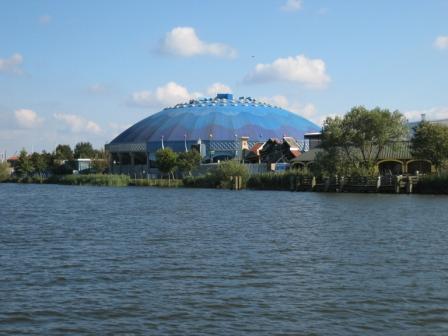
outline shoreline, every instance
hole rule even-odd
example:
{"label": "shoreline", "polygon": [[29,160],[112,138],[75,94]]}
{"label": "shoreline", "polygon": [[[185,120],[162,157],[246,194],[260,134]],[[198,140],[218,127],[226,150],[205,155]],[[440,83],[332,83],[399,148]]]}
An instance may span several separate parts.
{"label": "shoreline", "polygon": [[[381,179],[363,177],[346,180],[351,182],[344,184],[333,179],[317,179],[313,177],[290,174],[267,174],[250,178],[242,184],[241,180],[231,181],[215,181],[203,176],[199,178],[173,179],[133,179],[126,175],[103,175],[99,174],[91,175],[54,175],[48,178],[32,177],[21,179],[8,179],[0,183],[33,184],[48,184],[88,186],[131,187],[189,188],[194,189],[219,189],[265,191],[315,192],[332,193],[367,193],[390,194],[417,194],[440,195],[448,195],[448,187],[447,178],[443,176],[430,176],[416,181],[410,180],[406,183],[401,180],[397,180],[382,187],[375,183]],[[199,181],[199,183],[192,182],[190,181]],[[267,177],[271,179],[266,181]]]}

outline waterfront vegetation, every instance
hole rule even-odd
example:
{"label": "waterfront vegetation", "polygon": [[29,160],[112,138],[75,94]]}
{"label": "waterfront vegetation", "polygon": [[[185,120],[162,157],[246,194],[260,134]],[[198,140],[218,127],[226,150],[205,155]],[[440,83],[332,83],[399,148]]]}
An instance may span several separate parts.
{"label": "waterfront vegetation", "polygon": [[250,189],[263,190],[289,190],[291,185],[291,181],[292,179],[296,180],[297,178],[306,177],[309,175],[307,174],[303,174],[299,171],[295,170],[289,170],[289,171],[278,173],[266,173],[255,175],[253,175],[248,179],[247,186]]}
{"label": "waterfront vegetation", "polygon": [[183,181],[184,180],[178,179],[151,179],[147,178],[149,179],[132,179],[129,183],[130,186],[149,187],[180,187],[184,186]]}
{"label": "waterfront vegetation", "polygon": [[245,188],[249,177],[249,172],[246,166],[234,160],[230,160],[219,164],[204,175],[195,177],[191,176],[186,177],[183,181],[184,185],[188,187],[205,188],[224,188],[228,189],[232,188],[234,183],[233,179],[236,177],[241,177],[241,188]]}
{"label": "waterfront vegetation", "polygon": [[114,175],[92,174],[77,174],[75,175],[54,175],[47,179],[44,183],[51,183],[69,185],[82,185],[105,186],[126,186],[130,185],[131,181],[130,177],[127,175]]}
{"label": "waterfront vegetation", "polygon": [[400,112],[396,111],[392,112],[386,109],[376,108],[369,110],[362,106],[356,106],[342,117],[328,117],[323,124],[321,146],[323,150],[316,159],[314,167],[315,174],[330,176],[336,174],[341,176],[360,175],[358,174],[369,176],[374,174],[375,170],[375,166],[382,151],[386,146],[397,141],[403,140],[407,135],[409,131],[406,125],[406,119]]}
{"label": "waterfront vegetation", "polygon": [[417,184],[415,192],[425,194],[448,194],[448,173],[444,173],[435,175],[430,175],[422,177]]}
{"label": "waterfront vegetation", "polygon": [[0,182],[2,182],[8,180],[10,176],[10,167],[8,163],[6,162],[0,162]]}

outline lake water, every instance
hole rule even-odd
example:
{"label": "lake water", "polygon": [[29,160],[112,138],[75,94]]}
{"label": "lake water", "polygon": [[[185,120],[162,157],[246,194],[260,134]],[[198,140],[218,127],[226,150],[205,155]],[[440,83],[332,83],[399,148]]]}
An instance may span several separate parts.
{"label": "lake water", "polygon": [[448,196],[306,193],[185,189],[76,187],[72,186],[0,184],[0,335],[367,335],[448,335]]}

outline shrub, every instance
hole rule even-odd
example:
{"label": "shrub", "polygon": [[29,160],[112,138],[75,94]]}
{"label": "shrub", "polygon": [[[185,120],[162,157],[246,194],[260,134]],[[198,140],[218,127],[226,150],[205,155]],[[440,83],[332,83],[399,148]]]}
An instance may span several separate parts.
{"label": "shrub", "polygon": [[273,172],[254,175],[250,177],[247,183],[247,187],[251,189],[266,190],[290,190],[292,184],[297,184],[298,179],[305,176],[302,172],[295,170],[287,170],[289,171],[278,173],[273,173]]}
{"label": "shrub", "polygon": [[130,179],[128,175],[113,175],[93,174],[83,175],[85,174],[79,175],[55,175],[51,177],[47,180],[47,183],[53,183],[69,185],[84,185],[107,186],[128,186],[130,183]]}
{"label": "shrub", "polygon": [[448,173],[438,175],[430,175],[422,177],[418,182],[415,189],[416,193],[433,194],[448,194]]}

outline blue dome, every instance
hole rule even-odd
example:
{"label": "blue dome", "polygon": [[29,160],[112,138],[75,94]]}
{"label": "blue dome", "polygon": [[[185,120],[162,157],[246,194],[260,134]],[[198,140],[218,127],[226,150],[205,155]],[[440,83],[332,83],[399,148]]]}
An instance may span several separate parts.
{"label": "blue dome", "polygon": [[302,140],[304,133],[320,131],[319,127],[310,121],[298,115],[278,107],[256,101],[251,98],[245,98],[233,99],[231,94],[218,94],[215,99],[208,98],[192,100],[188,103],[180,104],[170,108],[166,108],[160,112],[150,116],[133,125],[115,138],[110,144],[137,143],[143,143],[160,142],[162,136],[165,142],[190,140],[194,141],[199,139],[206,140],[211,138],[215,141],[233,141],[236,137],[247,136],[250,140],[255,141],[265,140],[269,138],[280,138],[287,135]]}

